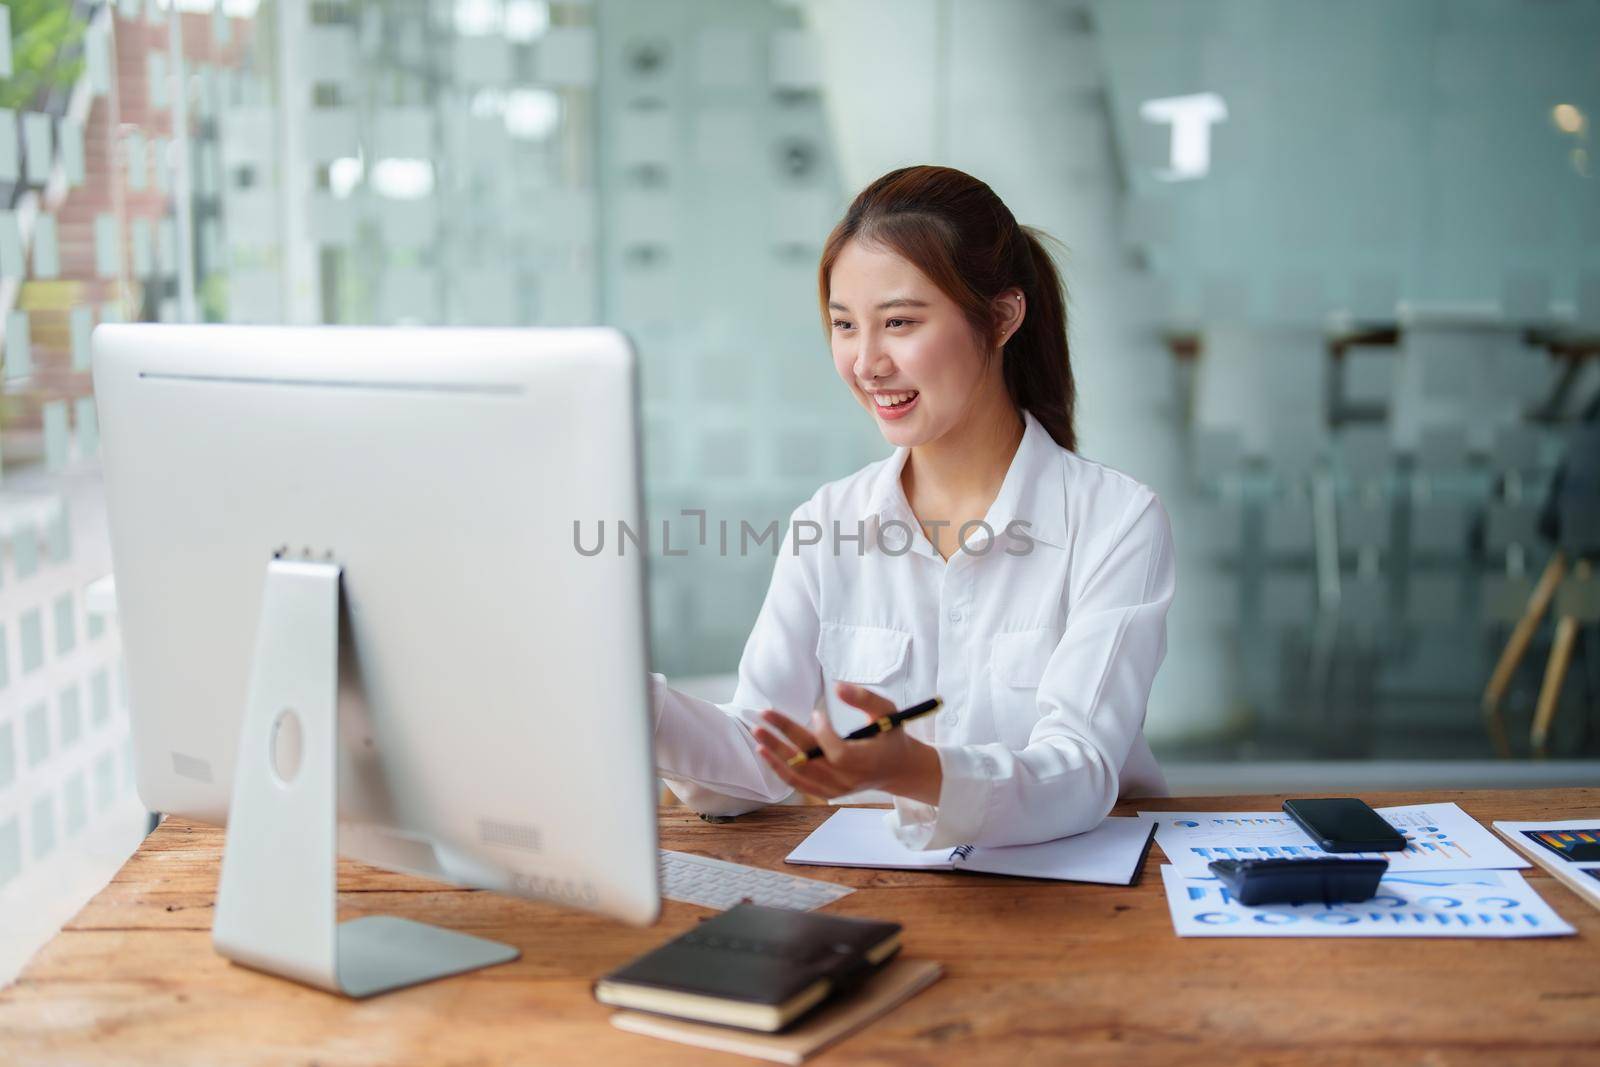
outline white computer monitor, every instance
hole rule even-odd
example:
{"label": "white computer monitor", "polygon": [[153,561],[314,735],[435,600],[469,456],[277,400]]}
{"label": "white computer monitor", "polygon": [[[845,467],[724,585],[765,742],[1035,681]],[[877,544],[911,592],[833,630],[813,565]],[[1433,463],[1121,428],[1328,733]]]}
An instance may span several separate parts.
{"label": "white computer monitor", "polygon": [[[238,961],[357,996],[495,961],[485,951],[394,925],[332,930],[334,852],[398,870],[584,908],[636,923],[653,922],[659,908],[643,562],[638,552],[585,555],[576,550],[574,523],[638,523],[641,506],[635,362],[628,341],[614,330],[261,327],[104,324],[93,333],[93,366],[139,794],[150,810],[230,825],[215,927],[218,948]],[[415,961],[397,966],[389,957],[414,940]]]}

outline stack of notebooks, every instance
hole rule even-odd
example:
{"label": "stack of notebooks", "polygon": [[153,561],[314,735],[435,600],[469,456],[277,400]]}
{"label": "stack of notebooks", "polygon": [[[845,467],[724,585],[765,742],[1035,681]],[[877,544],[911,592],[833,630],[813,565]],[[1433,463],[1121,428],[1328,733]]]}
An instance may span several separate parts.
{"label": "stack of notebooks", "polygon": [[[624,1009],[611,1019],[622,1030],[796,1065],[816,1051],[862,1028],[936,981],[942,973],[939,963],[899,958],[901,927],[893,923],[743,904],[707,920],[675,940],[600,979],[594,988],[598,1001]],[[834,814],[786,858],[796,864],[960,871],[1125,885],[1134,880],[1151,841],[1153,821],[1139,818],[1108,818],[1098,829],[1075,837],[1030,846],[912,851],[895,837],[888,812],[881,809],[844,809]]]}
{"label": "stack of notebooks", "polygon": [[901,926],[892,923],[742,904],[707,920],[676,939],[598,980],[594,993],[600,1002],[626,1009],[612,1017],[613,1025],[628,1031],[792,1064],[857,1030],[930,985],[942,972],[937,962],[899,960]]}

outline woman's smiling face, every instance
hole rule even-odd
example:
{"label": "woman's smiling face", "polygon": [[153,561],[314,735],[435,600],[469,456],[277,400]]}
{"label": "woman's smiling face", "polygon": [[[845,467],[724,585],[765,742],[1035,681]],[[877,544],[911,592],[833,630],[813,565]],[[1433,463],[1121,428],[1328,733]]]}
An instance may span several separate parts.
{"label": "woman's smiling face", "polygon": [[1004,392],[1000,358],[986,359],[984,348],[960,308],[912,263],[888,249],[852,239],[839,253],[828,280],[832,352],[836,370],[893,446],[915,447],[941,438]]}

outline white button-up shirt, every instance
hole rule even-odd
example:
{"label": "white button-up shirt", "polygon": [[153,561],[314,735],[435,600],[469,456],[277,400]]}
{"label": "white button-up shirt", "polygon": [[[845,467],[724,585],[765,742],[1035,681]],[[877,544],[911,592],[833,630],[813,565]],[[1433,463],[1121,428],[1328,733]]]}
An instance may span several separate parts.
{"label": "white button-up shirt", "polygon": [[[707,814],[735,814],[783,800],[792,791],[761,762],[751,731],[763,709],[774,708],[802,723],[820,705],[841,735],[866,724],[867,716],[835,697],[834,681],[864,684],[900,708],[938,694],[945,707],[903,727],[938,750],[943,779],[937,806],[895,797],[899,837],[913,849],[1020,844],[1052,839],[1095,828],[1122,795],[1163,795],[1167,788],[1142,732],[1148,696],[1165,651],[1165,619],[1176,585],[1169,517],[1154,492],[1134,479],[1059,447],[1031,414],[1025,414],[1025,433],[984,524],[945,561],[922,533],[900,483],[907,449],[820,489],[795,511],[781,544],[768,593],[744,650],[733,700],[720,705],[679,693],[651,674],[657,770],[683,802]],[[950,545],[957,531],[943,530],[939,542]]]}

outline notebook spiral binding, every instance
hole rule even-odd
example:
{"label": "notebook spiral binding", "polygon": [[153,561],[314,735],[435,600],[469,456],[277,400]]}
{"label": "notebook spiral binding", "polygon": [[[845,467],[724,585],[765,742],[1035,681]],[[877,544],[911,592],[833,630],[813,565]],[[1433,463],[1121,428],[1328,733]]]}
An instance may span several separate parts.
{"label": "notebook spiral binding", "polygon": [[969,844],[958,846],[952,851],[952,858],[964,860],[974,851],[975,846]]}

